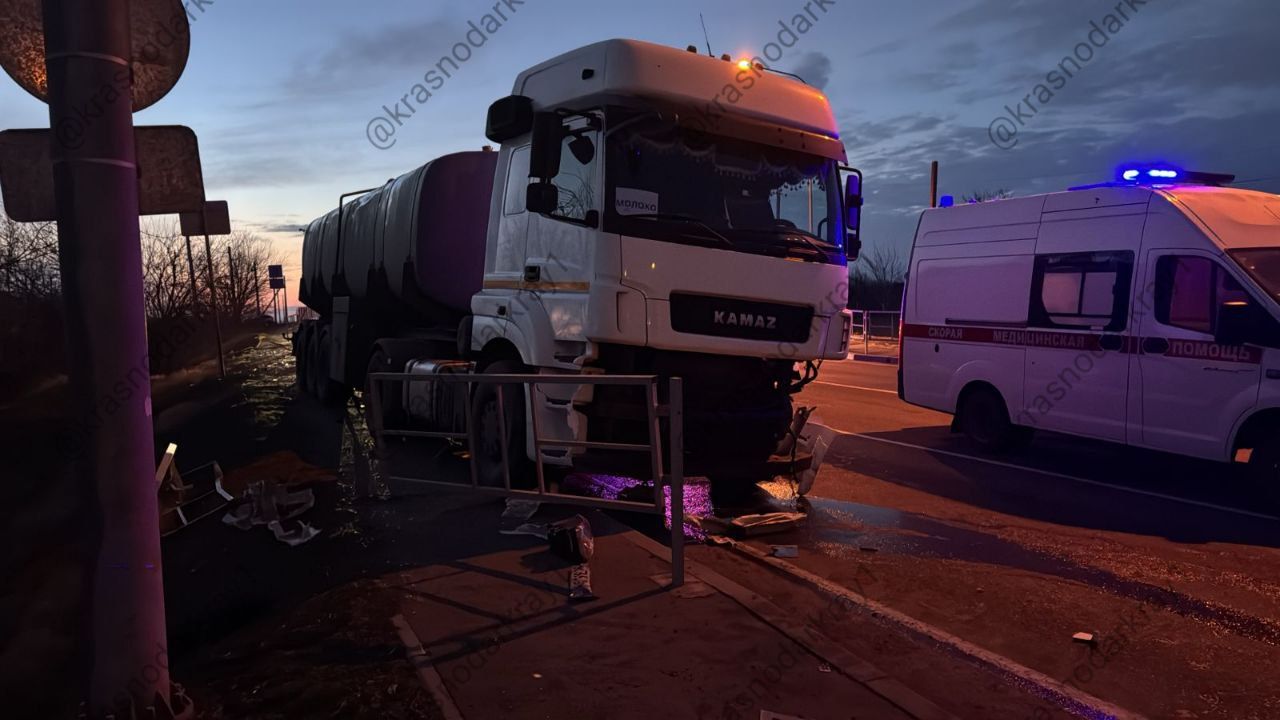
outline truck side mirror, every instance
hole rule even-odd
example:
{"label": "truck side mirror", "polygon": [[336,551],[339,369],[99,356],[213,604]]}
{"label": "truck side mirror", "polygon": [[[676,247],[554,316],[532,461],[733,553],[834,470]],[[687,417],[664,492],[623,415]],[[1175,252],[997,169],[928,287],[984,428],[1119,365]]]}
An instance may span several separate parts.
{"label": "truck side mirror", "polygon": [[841,168],[851,172],[846,181],[844,204],[846,216],[847,247],[846,255],[851,260],[856,260],[859,256],[862,245],[860,237],[860,225],[862,209],[864,202],[862,192],[863,179],[861,171],[853,168]]}
{"label": "truck side mirror", "polygon": [[1215,335],[1215,342],[1220,345],[1229,346],[1242,346],[1250,343],[1254,334],[1254,307],[1251,303],[1244,301],[1227,302],[1219,307]]}
{"label": "truck side mirror", "polygon": [[486,137],[492,141],[501,144],[529,133],[533,127],[535,113],[532,98],[513,95],[494,102],[489,108],[486,123]]}
{"label": "truck side mirror", "polygon": [[529,212],[547,215],[556,213],[559,205],[558,198],[558,187],[551,182],[539,181],[528,186],[526,196],[526,208]]}
{"label": "truck side mirror", "polygon": [[530,156],[530,177],[538,180],[549,181],[559,175],[565,129],[559,114],[547,112],[535,113],[533,120]]}

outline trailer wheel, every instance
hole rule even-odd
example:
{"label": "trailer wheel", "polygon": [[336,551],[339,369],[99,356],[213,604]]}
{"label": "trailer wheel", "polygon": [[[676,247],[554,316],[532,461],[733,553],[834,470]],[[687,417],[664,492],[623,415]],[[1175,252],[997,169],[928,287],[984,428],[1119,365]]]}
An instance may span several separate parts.
{"label": "trailer wheel", "polygon": [[308,375],[309,362],[311,357],[310,338],[312,333],[309,325],[303,325],[295,336],[294,343],[295,367],[295,377],[296,387],[299,394],[308,394],[310,381]]}
{"label": "trailer wheel", "polygon": [[992,452],[1003,452],[1022,447],[1030,442],[1032,433],[1029,429],[1016,426],[1011,421],[1005,400],[997,391],[988,387],[977,387],[965,393],[961,403],[957,420],[959,428],[975,445],[984,450]]}
{"label": "trailer wheel", "polygon": [[[502,398],[506,427],[500,427],[498,407],[498,386],[491,383],[481,383],[476,386],[472,401],[473,422],[476,426],[477,446],[474,450],[480,485],[502,487],[504,480],[500,434],[505,434],[512,487],[526,489],[536,486],[536,478],[526,450],[526,406],[524,385],[518,384],[503,385]],[[502,359],[489,364],[480,369],[481,374],[525,374],[530,370],[517,361]]]}
{"label": "trailer wheel", "polygon": [[316,396],[325,407],[338,407],[346,400],[346,388],[329,377],[328,367],[331,354],[331,334],[326,330],[321,330],[320,339],[316,344],[317,350],[317,361],[313,369],[314,381]]}

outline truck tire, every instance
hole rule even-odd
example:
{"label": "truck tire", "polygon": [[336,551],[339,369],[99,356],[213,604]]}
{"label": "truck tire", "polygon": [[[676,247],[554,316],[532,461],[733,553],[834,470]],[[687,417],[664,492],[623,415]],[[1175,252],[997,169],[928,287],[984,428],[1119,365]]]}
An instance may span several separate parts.
{"label": "truck tire", "polygon": [[306,394],[308,385],[307,371],[309,355],[308,340],[310,334],[309,326],[304,324],[299,329],[294,337],[293,351],[295,359],[295,384],[298,394]]}
{"label": "truck tire", "polygon": [[1031,441],[1032,430],[1014,425],[1011,421],[1005,400],[996,390],[986,387],[977,387],[965,394],[960,407],[957,422],[959,428],[973,444],[986,451],[1000,453],[1024,447]]}
{"label": "truck tire", "polygon": [[[477,446],[474,451],[480,485],[502,488],[504,479],[499,431],[505,433],[510,467],[511,484],[513,488],[525,489],[536,487],[536,472],[527,456],[525,393],[523,385],[505,385],[503,392],[503,412],[506,422],[506,428],[499,428],[497,385],[482,383],[476,386],[472,400],[472,415],[476,428]],[[503,359],[491,363],[479,369],[482,374],[525,374],[530,370],[518,361]]]}
{"label": "truck tire", "polygon": [[[372,382],[369,378],[376,373],[402,372],[402,369],[397,369],[393,360],[385,351],[380,348],[373,353],[367,367],[363,403],[367,428],[372,433],[375,428],[372,403]],[[399,394],[395,392],[404,386],[396,383],[383,383],[379,400],[381,407],[381,421],[384,428],[393,428],[404,429],[405,419]]]}

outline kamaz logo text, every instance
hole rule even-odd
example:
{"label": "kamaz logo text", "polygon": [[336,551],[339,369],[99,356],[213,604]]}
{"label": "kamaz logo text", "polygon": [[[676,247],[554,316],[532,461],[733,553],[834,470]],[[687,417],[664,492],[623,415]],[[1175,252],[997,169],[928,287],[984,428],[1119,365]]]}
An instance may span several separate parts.
{"label": "kamaz logo text", "polygon": [[749,313],[735,313],[723,311],[714,311],[714,323],[718,325],[772,330],[777,328],[777,316],[768,316]]}

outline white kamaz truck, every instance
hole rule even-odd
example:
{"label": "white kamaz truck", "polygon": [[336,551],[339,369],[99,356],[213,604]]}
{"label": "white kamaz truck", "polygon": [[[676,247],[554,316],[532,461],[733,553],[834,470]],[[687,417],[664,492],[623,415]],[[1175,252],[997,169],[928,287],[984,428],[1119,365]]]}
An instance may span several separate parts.
{"label": "white kamaz truck", "polygon": [[[685,378],[687,471],[738,484],[763,480],[781,471],[773,453],[793,422],[792,396],[816,376],[821,361],[846,359],[850,328],[847,260],[857,255],[862,175],[849,167],[828,99],[816,88],[770,71],[754,60],[735,61],[635,41],[611,40],[570,52],[519,74],[512,94],[490,107],[486,134],[501,150],[443,156],[375,190],[361,192],[306,228],[301,300],[320,317],[303,323],[294,339],[300,386],[327,401],[343,399],[373,372],[441,373],[638,374]],[[477,453],[487,482],[502,482],[499,431],[532,459],[528,414],[536,412],[540,434],[565,441],[642,442],[647,438],[643,399],[605,386],[542,386],[533,394],[521,392],[504,428],[498,426],[494,387],[481,385],[469,398],[437,391],[444,384],[414,383],[384,406],[383,414],[424,426],[456,427],[460,403],[471,402],[481,441]],[[578,466],[590,459],[565,449],[543,448],[543,461],[550,466]]]}

